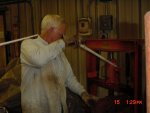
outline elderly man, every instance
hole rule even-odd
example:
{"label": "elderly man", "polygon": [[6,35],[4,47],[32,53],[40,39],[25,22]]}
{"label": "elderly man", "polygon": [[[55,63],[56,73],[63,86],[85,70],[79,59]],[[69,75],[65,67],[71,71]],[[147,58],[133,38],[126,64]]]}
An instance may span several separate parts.
{"label": "elderly man", "polygon": [[67,113],[66,96],[66,90],[65,88],[67,87],[72,91],[77,94],[81,96],[82,99],[86,102],[91,98],[80,83],[78,82],[64,53],[63,50],[65,47],[65,43],[63,39],[62,38],[66,30],[66,27],[64,19],[58,15],[46,15],[43,19],[41,23],[41,34],[35,39],[28,39],[23,41],[21,45],[21,56],[20,54],[22,69],[22,73],[21,80],[22,78],[21,87],[21,96],[22,112],[25,113]]}

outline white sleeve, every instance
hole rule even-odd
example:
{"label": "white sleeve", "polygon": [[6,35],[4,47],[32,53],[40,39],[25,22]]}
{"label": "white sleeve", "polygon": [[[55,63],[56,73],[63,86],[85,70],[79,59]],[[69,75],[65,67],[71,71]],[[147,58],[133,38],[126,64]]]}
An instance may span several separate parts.
{"label": "white sleeve", "polygon": [[73,72],[71,67],[67,59],[66,58],[67,71],[68,69],[67,75],[66,82],[65,80],[66,85],[70,90],[79,95],[81,95],[81,93],[85,91],[84,87],[80,84]]}
{"label": "white sleeve", "polygon": [[46,45],[42,47],[37,46],[32,40],[33,39],[30,39],[28,40],[23,41],[22,45],[21,43],[21,59],[22,63],[24,63],[28,65],[37,66],[35,67],[40,67],[46,64],[52,59],[54,59],[61,51],[62,53],[62,50],[65,46],[65,44],[63,40],[61,39],[54,42],[48,45]]}

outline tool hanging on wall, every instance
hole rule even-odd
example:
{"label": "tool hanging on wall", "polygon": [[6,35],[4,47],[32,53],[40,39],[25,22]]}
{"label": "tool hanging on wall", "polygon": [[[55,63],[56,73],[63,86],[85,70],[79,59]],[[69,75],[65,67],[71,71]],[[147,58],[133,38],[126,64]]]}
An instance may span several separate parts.
{"label": "tool hanging on wall", "polygon": [[104,8],[105,14],[104,15],[100,15],[100,21],[99,19],[100,22],[99,27],[100,25],[100,29],[102,32],[102,36],[105,35],[105,38],[108,38],[108,34],[113,28],[113,17],[114,16],[110,15],[110,9],[109,2],[112,0],[101,0],[101,2],[104,2],[105,8],[105,10]]}
{"label": "tool hanging on wall", "polygon": [[78,31],[79,35],[83,36],[87,36],[92,34],[91,20],[91,18],[80,18],[78,21]]}
{"label": "tool hanging on wall", "polygon": [[90,15],[90,5],[91,5],[88,0],[88,5],[87,6],[88,8],[87,9],[88,15],[85,16],[84,12],[85,8],[84,10],[85,7],[83,1],[81,3],[81,9],[82,7],[81,14],[82,17],[78,19],[78,27],[77,31],[80,36],[88,36],[92,34],[92,17]]}

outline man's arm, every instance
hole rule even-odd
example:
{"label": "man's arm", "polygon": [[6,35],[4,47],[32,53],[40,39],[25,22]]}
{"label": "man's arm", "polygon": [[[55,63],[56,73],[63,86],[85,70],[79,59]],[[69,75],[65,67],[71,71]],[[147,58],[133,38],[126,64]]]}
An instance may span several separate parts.
{"label": "man's arm", "polygon": [[55,58],[61,51],[62,53],[62,50],[65,46],[65,44],[63,40],[61,39],[51,43],[51,44],[43,46],[44,47],[39,47],[31,40],[33,39],[28,39],[30,40],[26,40],[22,43],[21,48],[21,62],[26,64],[29,65],[40,67],[43,65],[47,64],[50,60]]}
{"label": "man's arm", "polygon": [[82,93],[86,91],[83,86],[79,83],[76,77],[73,72],[71,67],[66,57],[65,56],[64,54],[65,62],[65,64],[67,67],[66,66],[67,70],[67,75],[65,83],[68,88],[75,93],[81,96]]}

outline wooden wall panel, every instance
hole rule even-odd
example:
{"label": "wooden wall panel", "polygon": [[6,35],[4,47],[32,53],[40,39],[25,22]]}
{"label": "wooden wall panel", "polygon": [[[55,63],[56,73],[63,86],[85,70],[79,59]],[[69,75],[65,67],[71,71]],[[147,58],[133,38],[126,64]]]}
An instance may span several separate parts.
{"label": "wooden wall panel", "polygon": [[[23,35],[23,37],[28,35],[32,35],[34,31],[33,31],[33,28],[34,26],[32,26],[32,22],[34,21],[32,20],[33,18],[32,18],[32,9],[30,5],[31,5],[26,3],[24,5],[25,6],[25,9],[24,10],[26,13],[25,13],[25,16],[26,16],[26,34],[25,35]],[[20,18],[20,21],[22,19],[21,17],[23,16],[20,15],[19,19]],[[22,8],[20,7],[20,9]],[[22,37],[21,35],[20,37]],[[25,21],[25,20],[22,20]],[[21,11],[22,12],[22,11]],[[20,14],[21,14],[21,13]],[[21,27],[20,27],[21,28]]]}
{"label": "wooden wall panel", "polygon": [[[5,47],[0,47],[0,54],[1,52],[0,59],[0,68],[4,68],[6,65],[6,56]],[[4,22],[3,17],[4,16],[0,15],[0,43],[3,42],[5,42],[4,33],[4,25],[3,20]]]}
{"label": "wooden wall panel", "polygon": [[[85,57],[86,59],[85,55],[85,51],[83,49],[79,48],[78,49],[78,79],[81,83],[82,84],[83,84],[86,89],[86,60]],[[76,28],[79,26],[77,26],[79,18],[85,17],[84,13],[82,12],[84,12],[83,8],[84,10],[83,6],[84,8],[84,4],[83,0],[75,0],[76,14],[76,22],[75,26]],[[76,33],[77,33],[78,29],[76,29]],[[84,37],[80,37],[80,36],[77,38],[82,38]]]}
{"label": "wooden wall panel", "polygon": [[[20,30],[21,34],[20,32],[20,37],[23,37],[28,36],[27,31],[29,28],[27,27],[32,24],[27,23],[28,20],[29,22],[28,17],[30,16],[30,12],[28,11],[27,13],[27,8],[28,8],[26,4],[25,3],[21,3],[20,5],[19,3],[19,8],[20,12],[18,16],[20,16]],[[31,20],[30,19],[30,21],[31,21]],[[31,27],[32,26],[30,26],[30,27]]]}
{"label": "wooden wall panel", "polygon": [[[97,0],[32,0],[33,12],[33,21],[35,33],[40,33],[40,24],[41,20],[45,14],[58,14],[62,15],[65,19],[67,23],[67,30],[66,35],[67,35],[66,39],[71,37],[75,34],[77,33],[77,22],[79,18],[84,17],[91,17],[92,19],[92,28],[93,34],[91,35],[95,38],[101,37],[102,32],[100,30],[99,21],[99,17],[102,15],[106,14],[106,4]],[[109,32],[108,31],[108,36],[112,38],[126,39],[129,38],[131,39],[136,38],[144,38],[143,21],[143,17],[144,13],[150,9],[150,4],[149,0],[113,0],[109,2],[108,7],[108,14],[111,14],[113,17],[113,30]],[[85,83],[86,75],[86,69],[85,52],[84,50],[71,47],[67,47],[65,51],[67,57],[78,79],[84,84],[87,84]],[[31,23],[32,25],[31,16],[31,11],[30,6],[26,3],[22,3],[19,5],[20,31],[20,37],[25,36],[27,36],[33,34]],[[11,10],[6,11],[7,17],[7,30],[11,31],[11,27],[14,22],[14,16],[18,16],[17,9],[18,9],[16,4],[12,5],[10,5],[6,6]],[[139,27],[142,26],[142,28]],[[141,12],[138,11],[140,10]]]}
{"label": "wooden wall panel", "polygon": [[111,30],[108,37],[113,38],[111,39],[115,39],[118,38],[117,29],[117,22],[118,24],[117,20],[118,22],[117,17],[117,0],[112,0],[114,1],[111,1],[109,5],[110,5],[109,8],[110,6],[109,10],[110,8],[110,15],[113,15],[113,30]]}
{"label": "wooden wall panel", "polygon": [[34,19],[33,17],[34,21],[34,26],[35,34],[38,33],[40,34],[40,24],[41,20],[44,15],[42,13],[42,8],[41,10],[42,6],[42,0],[32,0],[33,11],[33,15]]}
{"label": "wooden wall panel", "polygon": [[89,3],[89,13],[88,11],[89,15],[88,13],[87,17],[90,17],[92,21],[92,33],[93,35],[91,36],[96,37],[98,36],[98,28],[99,30],[98,25],[98,15],[97,17],[98,11],[98,4],[95,3],[98,1],[93,1],[95,2],[92,1],[90,2]]}
{"label": "wooden wall panel", "polygon": [[138,2],[137,0],[131,1],[125,0],[121,0],[123,1],[119,1],[119,10],[118,8],[119,12],[119,38],[122,39],[131,39],[140,38],[139,35],[139,23],[138,8]]}

